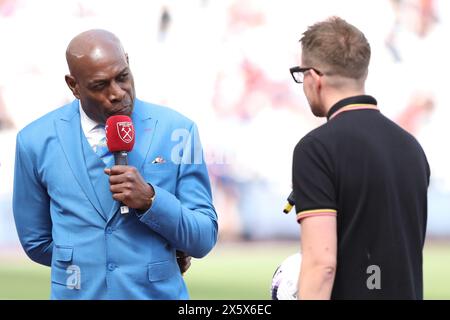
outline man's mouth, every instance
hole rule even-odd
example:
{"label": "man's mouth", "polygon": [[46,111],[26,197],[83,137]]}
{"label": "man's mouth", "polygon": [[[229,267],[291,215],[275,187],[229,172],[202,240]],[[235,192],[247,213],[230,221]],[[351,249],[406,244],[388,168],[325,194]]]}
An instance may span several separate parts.
{"label": "man's mouth", "polygon": [[131,111],[131,105],[127,105],[129,106],[125,106],[112,113],[114,115],[122,114],[129,115]]}

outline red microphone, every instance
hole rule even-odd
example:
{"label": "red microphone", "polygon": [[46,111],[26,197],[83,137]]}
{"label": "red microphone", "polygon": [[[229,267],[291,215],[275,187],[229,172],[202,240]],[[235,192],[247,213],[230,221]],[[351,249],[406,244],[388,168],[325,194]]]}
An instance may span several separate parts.
{"label": "red microphone", "polygon": [[[132,149],[134,145],[135,139],[135,133],[133,124],[131,118],[127,116],[123,115],[115,115],[107,118],[105,129],[107,146],[110,152],[114,154],[115,165],[128,165],[127,155]],[[129,208],[121,203],[120,208],[121,214],[129,213]]]}

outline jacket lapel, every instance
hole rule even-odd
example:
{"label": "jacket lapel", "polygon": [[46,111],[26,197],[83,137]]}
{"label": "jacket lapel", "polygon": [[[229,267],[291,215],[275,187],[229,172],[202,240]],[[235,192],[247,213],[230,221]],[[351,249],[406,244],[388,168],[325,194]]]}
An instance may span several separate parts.
{"label": "jacket lapel", "polygon": [[151,107],[136,99],[135,108],[132,117],[133,124],[135,128],[135,144],[133,149],[128,155],[128,164],[134,166],[141,172],[143,165],[149,151],[155,131],[157,122],[151,115]]}
{"label": "jacket lapel", "polygon": [[81,128],[78,100],[74,100],[63,116],[59,119],[54,121],[59,141],[71,169],[78,183],[95,209],[106,222],[107,218],[104,214],[91,183],[84,158],[81,142]]}

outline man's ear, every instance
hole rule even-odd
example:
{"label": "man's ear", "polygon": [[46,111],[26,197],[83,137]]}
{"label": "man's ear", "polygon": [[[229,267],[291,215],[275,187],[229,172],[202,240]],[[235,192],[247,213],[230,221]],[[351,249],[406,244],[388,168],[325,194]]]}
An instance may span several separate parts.
{"label": "man's ear", "polygon": [[314,85],[318,91],[322,88],[322,77],[313,70],[310,71],[314,80]]}
{"label": "man's ear", "polygon": [[321,90],[322,88],[322,83],[323,85],[322,81],[322,77],[320,76],[318,76],[317,82],[317,86],[318,90]]}
{"label": "man's ear", "polygon": [[72,92],[75,97],[75,98],[80,99],[80,95],[77,86],[77,82],[75,78],[71,75],[66,75],[65,78],[66,84],[67,84],[69,88]]}

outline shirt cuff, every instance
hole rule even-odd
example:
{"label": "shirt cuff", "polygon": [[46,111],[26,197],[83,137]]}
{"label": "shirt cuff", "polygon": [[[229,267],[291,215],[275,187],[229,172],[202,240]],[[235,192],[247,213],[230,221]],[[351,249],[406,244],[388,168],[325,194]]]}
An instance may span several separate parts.
{"label": "shirt cuff", "polygon": [[146,183],[153,189],[154,193],[150,200],[151,200],[150,207],[146,210],[145,211],[139,210],[136,209],[136,214],[138,217],[138,218],[142,217],[145,213],[151,209],[155,200],[156,196],[156,190],[153,185],[149,184],[151,183]]}

